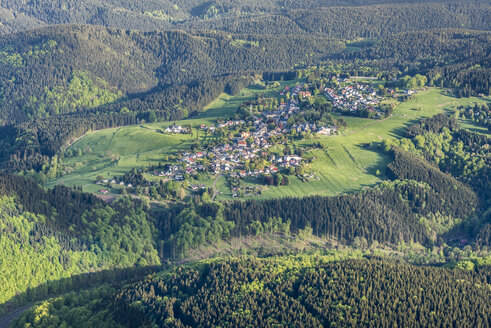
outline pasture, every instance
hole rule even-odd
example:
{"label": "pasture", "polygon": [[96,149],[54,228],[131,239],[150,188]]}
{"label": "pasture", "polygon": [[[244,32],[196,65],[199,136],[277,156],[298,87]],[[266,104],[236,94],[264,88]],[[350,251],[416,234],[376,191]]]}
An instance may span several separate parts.
{"label": "pasture", "polygon": [[[406,127],[424,117],[429,117],[441,112],[449,111],[458,106],[475,102],[482,103],[490,98],[456,98],[445,95],[438,88],[430,88],[417,93],[412,100],[398,104],[392,116],[384,120],[377,120],[352,117],[344,117],[349,127],[336,136],[318,137],[296,142],[298,147],[311,145],[315,142],[320,142],[326,147],[308,152],[307,156],[316,158],[307,166],[307,172],[313,172],[318,178],[304,183],[294,176],[290,176],[290,186],[264,187],[262,198],[273,198],[289,196],[322,195],[332,195],[359,190],[366,186],[371,186],[378,183],[384,179],[385,168],[390,161],[388,155],[363,147],[364,144],[381,141],[388,138],[401,138]],[[162,128],[169,126],[173,122],[164,122],[96,131],[88,134],[69,147],[76,156],[65,158],[64,163],[72,172],[60,178],[49,181],[48,186],[62,183],[66,185],[81,185],[86,191],[95,192],[101,188],[94,184],[98,175],[107,178],[121,175],[133,169],[165,162],[179,150],[188,150],[195,140],[197,132],[194,128],[193,134],[168,135],[161,132]],[[217,118],[234,115],[241,103],[266,92],[271,96],[277,94],[277,90],[265,90],[250,86],[234,97],[224,94],[207,106],[206,111],[195,117],[175,123],[185,125],[213,124]],[[220,200],[232,198],[224,177],[220,177],[217,181],[216,186],[220,193],[216,198]],[[214,177],[203,182],[208,186],[213,185]],[[287,84],[294,85],[292,81],[282,82],[281,88]],[[246,181],[243,185],[253,185]],[[205,136],[200,132],[200,139]],[[117,193],[117,188],[110,191]]]}

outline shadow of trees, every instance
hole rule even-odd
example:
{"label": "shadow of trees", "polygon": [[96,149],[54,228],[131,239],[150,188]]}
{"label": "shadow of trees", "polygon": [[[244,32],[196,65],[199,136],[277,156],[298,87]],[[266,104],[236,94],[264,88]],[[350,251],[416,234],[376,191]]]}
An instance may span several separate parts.
{"label": "shadow of trees", "polygon": [[137,267],[117,269],[106,270],[95,272],[81,274],[66,278],[50,281],[34,288],[30,288],[26,291],[18,294],[8,301],[0,305],[0,318],[12,311],[23,306],[65,293],[87,289],[96,287],[102,284],[109,284],[113,286],[120,286],[140,279],[145,276],[162,270],[164,266],[147,266],[143,267]]}

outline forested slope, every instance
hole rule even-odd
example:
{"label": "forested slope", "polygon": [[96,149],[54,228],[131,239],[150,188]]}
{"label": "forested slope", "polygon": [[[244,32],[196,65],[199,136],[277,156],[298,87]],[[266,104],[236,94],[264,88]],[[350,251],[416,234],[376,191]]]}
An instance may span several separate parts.
{"label": "forested slope", "polygon": [[25,3],[19,0],[1,0],[0,5],[0,32],[6,33],[44,25],[65,24],[87,24],[126,29],[150,31],[173,28],[186,29],[214,29],[237,33],[300,34],[314,34],[341,38],[378,37],[400,32],[449,27],[489,30],[490,7],[487,1],[455,1],[441,0],[428,2],[417,0],[380,0],[360,1],[356,0],[314,1],[269,0],[265,1],[243,0],[239,1],[221,0],[211,1],[181,0],[177,1],[157,0],[138,2],[123,0],[102,1],[98,0],[66,1],[57,0]]}
{"label": "forested slope", "polygon": [[32,117],[69,113],[114,102],[129,95],[158,90],[168,85],[178,85],[233,73],[289,69],[298,63],[309,64],[325,59],[330,54],[344,50],[343,42],[325,38],[248,35],[233,35],[221,33],[170,31],[145,33],[86,26],[57,26],[4,36],[0,41],[0,99],[1,105],[0,118],[4,121],[20,121]]}
{"label": "forested slope", "polygon": [[106,270],[157,265],[160,261],[153,238],[155,230],[152,220],[141,204],[136,203],[127,199],[108,205],[92,195],[65,188],[56,188],[52,190],[45,190],[33,181],[16,176],[0,175],[0,242],[2,253],[0,257],[0,270],[2,274],[0,288],[0,305],[19,295],[14,302],[31,301],[39,297],[63,291],[72,286],[70,278],[85,273]]}
{"label": "forested slope", "polygon": [[232,32],[253,33],[292,34],[323,35],[345,39],[368,38],[378,38],[402,32],[426,30],[436,28],[464,28],[482,30],[489,30],[490,9],[489,4],[467,3],[458,2],[450,3],[414,3],[414,1],[409,1],[405,3],[394,3],[378,5],[372,5],[365,3],[361,6],[350,6],[322,7],[312,10],[301,6],[302,2],[298,2],[294,7],[285,7],[281,13],[267,14],[249,17],[226,17],[221,19],[207,20],[194,20],[183,23],[185,27],[215,29]]}
{"label": "forested slope", "polygon": [[78,327],[73,317],[99,317],[109,327],[123,326],[128,327],[201,327],[224,326],[285,327],[382,327],[395,325],[417,327],[439,326],[452,327],[485,327],[490,323],[489,311],[491,295],[489,284],[490,272],[487,268],[474,272],[469,272],[432,267],[419,267],[396,262],[372,260],[339,260],[357,256],[353,255],[337,255],[295,256],[258,259],[245,258],[213,261],[189,267],[184,266],[138,282],[114,293],[101,291],[46,302],[23,316],[15,327],[21,327],[25,324],[47,327],[51,324],[69,323]]}
{"label": "forested slope", "polygon": [[[0,175],[1,234],[0,241],[5,253],[0,264],[7,273],[3,286],[4,302],[18,293],[27,292],[16,300],[20,303],[64,289],[66,285],[61,279],[87,272],[118,268],[139,267],[157,264],[162,260],[180,259],[199,247],[248,238],[277,238],[285,240],[304,240],[320,238],[334,245],[365,250],[379,248],[401,251],[406,257],[404,245],[416,245],[415,248],[432,254],[429,259],[413,260],[419,263],[442,263],[448,261],[477,270],[478,275],[484,264],[489,262],[490,229],[488,172],[490,165],[488,158],[489,137],[459,129],[455,120],[444,115],[438,115],[415,124],[406,130],[407,139],[381,144],[394,158],[388,166],[387,176],[394,180],[353,194],[330,197],[311,197],[225,203],[203,202],[195,199],[191,202],[152,212],[138,199],[123,198],[108,205],[93,195],[59,186],[47,191],[32,180],[13,175]],[[460,237],[470,238],[465,250],[451,247],[452,229],[458,229]],[[322,324],[335,318],[316,314],[308,320]],[[313,308],[325,306],[321,301],[312,299],[306,309],[309,314]],[[461,169],[460,162],[472,155],[473,159]],[[295,301],[284,299],[287,305],[303,307]],[[205,320],[210,314],[200,314],[195,320]],[[19,275],[29,276],[29,281],[15,279]],[[412,320],[412,309],[401,309],[408,312],[408,320]],[[294,316],[280,320],[301,320]],[[201,287],[200,275],[196,274],[192,279],[198,279]],[[47,287],[43,289],[34,288],[45,283]],[[356,320],[366,320],[357,315]],[[463,312],[459,318],[468,317]],[[284,301],[277,299],[275,305]]]}
{"label": "forested slope", "polygon": [[422,31],[399,33],[379,40],[357,52],[345,53],[340,56],[350,61],[358,59],[367,60],[370,66],[379,68],[383,70],[394,70],[411,74],[425,74],[432,85],[444,87],[462,89],[461,95],[467,96],[480,93],[489,94],[491,83],[491,34],[487,32],[472,31],[455,29],[438,29]]}

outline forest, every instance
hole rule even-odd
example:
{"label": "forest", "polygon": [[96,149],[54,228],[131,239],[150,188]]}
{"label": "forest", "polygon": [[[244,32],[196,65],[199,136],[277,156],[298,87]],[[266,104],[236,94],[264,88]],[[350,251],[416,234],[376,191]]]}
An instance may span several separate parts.
{"label": "forest", "polygon": [[489,323],[490,291],[488,287],[490,275],[489,267],[473,272],[443,268],[414,266],[395,261],[381,261],[377,259],[359,259],[357,254],[318,254],[254,259],[245,257],[201,262],[193,266],[184,266],[160,273],[115,291],[106,287],[76,296],[72,294],[45,302],[25,313],[14,327],[23,327],[28,324],[44,327],[67,324],[78,327],[75,318],[100,318],[106,327],[149,327],[155,325],[163,327],[245,326],[266,327],[290,326],[301,327],[365,327],[394,325],[418,327],[440,326],[457,327],[486,327]]}
{"label": "forest", "polygon": [[[1,175],[0,177],[0,241],[2,252],[0,265],[2,276],[0,304],[4,303],[16,295],[23,293],[15,302],[29,302],[48,295],[67,290],[78,283],[69,280],[73,277],[90,272],[99,272],[103,270],[151,266],[160,264],[160,259],[153,236],[155,232],[153,220],[142,205],[129,199],[122,200],[108,205],[93,195],[64,187],[58,187],[47,191],[32,180],[14,175]],[[16,279],[19,274],[23,275],[24,279]],[[36,288],[44,285],[44,289]]]}
{"label": "forest", "polygon": [[[75,26],[51,27],[6,35],[0,41],[0,73],[2,110],[0,116],[3,122],[19,122],[27,119],[81,111],[113,103],[126,97],[140,98],[143,94],[159,98],[166,95],[159,93],[162,89],[180,95],[184,84],[219,78],[226,75],[289,69],[300,63],[311,64],[324,59],[332,53],[341,51],[344,46],[341,41],[325,37],[253,35],[237,35],[218,32],[196,31],[165,31],[144,33],[135,31],[116,30],[93,26]],[[153,111],[175,104],[159,101],[151,104]],[[127,107],[131,110],[142,110],[133,106],[129,104],[118,108]],[[71,90],[75,97],[62,90]],[[175,90],[169,91],[168,86],[173,86]],[[89,103],[84,98],[95,99]],[[92,85],[91,89],[83,85]]]}
{"label": "forest", "polygon": [[18,0],[1,0],[0,5],[1,33],[8,33],[50,25],[61,24],[86,24],[125,29],[148,31],[168,29],[194,29],[221,30],[233,33],[309,35],[314,34],[340,38],[353,39],[360,37],[375,38],[405,31],[450,27],[483,30],[489,29],[489,7],[486,2],[475,0],[460,1],[450,0],[438,0],[429,2],[418,0],[371,0],[367,1],[353,0],[300,1],[284,0],[270,0],[266,1],[244,0],[237,1],[221,0],[202,2],[194,0],[180,0],[176,1],[156,0],[137,3],[125,0],[121,1],[74,1],[58,0],[46,2],[25,2]]}
{"label": "forest", "polygon": [[460,89],[459,96],[468,96],[480,93],[489,94],[490,86],[490,39],[491,35],[486,32],[465,32],[461,30],[450,29],[432,30],[399,33],[380,40],[371,46],[365,47],[362,51],[342,54],[348,60],[359,59],[369,60],[372,66],[381,68],[383,70],[395,70],[413,75],[418,74],[426,75],[430,85]]}
{"label": "forest", "polygon": [[[0,102],[2,106],[0,117],[2,124],[20,122],[41,117],[50,117],[62,114],[130,110],[128,111],[168,110],[177,106],[189,113],[198,110],[217,96],[209,91],[221,88],[210,84],[220,84],[235,79],[245,78],[269,71],[274,72],[303,68],[327,62],[377,68],[381,72],[397,76],[422,74],[426,76],[430,85],[458,89],[461,96],[489,94],[489,32],[449,29],[429,30],[394,34],[372,42],[355,43],[323,36],[294,36],[259,34],[234,34],[196,30],[182,31],[143,32],[116,30],[93,26],[57,26],[6,35],[0,41]],[[352,46],[357,51],[349,51]]]}
{"label": "forest", "polygon": [[[126,0],[0,0],[0,287],[0,328],[7,313],[21,309],[12,327],[401,327],[489,327],[491,302],[491,160],[490,156],[491,4],[483,0],[210,0],[154,0],[137,2]],[[181,149],[189,144],[193,151],[224,140],[212,140],[208,124],[223,124],[225,144],[241,140],[270,171],[243,180],[241,173],[232,178],[221,171],[212,177],[207,157],[200,160],[204,168],[190,185],[182,167],[184,182],[163,177],[170,165],[169,156],[183,163],[194,160]],[[87,171],[84,182],[68,188],[67,162],[83,149],[70,147],[89,132],[132,125],[163,143],[147,154],[128,154],[125,169],[113,170],[118,155],[104,151],[72,164]],[[389,126],[393,123],[398,127],[353,144],[351,148],[329,141],[363,133],[365,125]],[[335,105],[335,97],[327,90],[363,90],[359,110]],[[317,157],[332,161],[325,175],[346,175],[344,193],[314,169]],[[265,117],[262,135],[281,135],[281,144],[259,139],[256,153],[253,109]],[[188,134],[165,134],[163,122],[174,122],[192,131]],[[338,161],[351,160],[357,177],[338,168]],[[228,128],[228,119],[247,124],[243,130]],[[299,155],[293,163],[276,161],[286,155]],[[242,164],[245,170],[258,168],[250,158]],[[99,166],[114,165],[99,175]],[[165,147],[179,149],[179,153],[166,153]],[[220,194],[226,187],[236,194]]]}

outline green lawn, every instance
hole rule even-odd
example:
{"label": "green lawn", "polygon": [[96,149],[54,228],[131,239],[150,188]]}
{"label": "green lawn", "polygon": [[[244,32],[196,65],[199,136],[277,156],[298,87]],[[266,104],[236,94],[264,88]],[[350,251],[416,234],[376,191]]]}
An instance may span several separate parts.
{"label": "green lawn", "polygon": [[[331,195],[358,190],[366,186],[373,185],[381,181],[384,177],[385,168],[391,159],[385,154],[364,148],[362,144],[390,138],[402,138],[405,127],[416,122],[423,117],[429,117],[446,110],[451,110],[459,106],[475,102],[482,103],[489,101],[489,98],[456,98],[442,95],[439,88],[431,88],[426,91],[422,91],[415,95],[414,99],[408,102],[399,104],[391,117],[382,121],[352,117],[344,117],[350,127],[340,135],[317,138],[300,142],[299,144],[309,144],[319,141],[328,147],[326,151],[316,150],[312,154],[317,158],[310,166],[311,170],[316,173],[320,180],[305,183],[294,177],[290,179],[291,186],[273,187],[263,192],[264,198],[271,198],[289,196],[314,195]],[[378,169],[382,175],[375,175]]]}
{"label": "green lawn", "polygon": [[485,127],[480,125],[474,124],[476,123],[471,120],[465,120],[459,119],[458,121],[460,126],[463,128],[468,130],[472,132],[484,134],[490,134],[489,130]]}
{"label": "green lawn", "polygon": [[[75,168],[73,172],[62,177],[49,181],[46,186],[51,187],[57,184],[63,184],[73,186],[83,186],[84,190],[95,192],[102,188],[94,183],[98,175],[108,178],[122,175],[132,169],[157,164],[164,161],[165,156],[172,155],[178,150],[189,149],[196,137],[196,129],[193,135],[170,135],[162,134],[160,130],[170,125],[174,122],[162,122],[160,123],[129,126],[96,131],[88,134],[69,147],[72,151],[82,150],[82,156],[69,157],[65,159],[65,165]],[[240,93],[233,97],[225,93],[205,107],[204,112],[199,115],[186,120],[175,122],[182,125],[190,124],[194,126],[202,124],[210,125],[215,123],[217,118],[234,115],[241,104],[245,101],[254,99],[257,94],[266,94],[270,96],[278,96],[278,91],[287,85],[293,85],[298,81],[281,81],[279,87],[272,89],[264,89],[254,86],[243,89]],[[120,160],[115,160],[114,155],[118,155]],[[200,138],[205,137],[200,132]]]}
{"label": "green lawn", "polygon": [[[391,117],[381,121],[351,117],[344,117],[349,127],[339,135],[299,141],[296,146],[308,145],[319,141],[326,146],[326,150],[313,150],[310,155],[317,158],[309,165],[308,170],[317,173],[320,181],[302,182],[296,177],[290,177],[290,186],[272,187],[264,189],[262,198],[271,198],[288,196],[319,195],[331,195],[359,190],[365,186],[373,185],[384,179],[383,173],[390,159],[387,155],[362,147],[363,144],[390,138],[402,138],[405,127],[416,122],[423,117],[428,117],[453,108],[475,102],[482,103],[490,98],[465,98],[459,99],[440,94],[440,89],[431,88],[417,94],[413,100],[399,104]],[[64,161],[67,165],[74,168],[74,172],[49,182],[48,187],[61,183],[68,185],[81,185],[87,191],[96,192],[101,188],[94,184],[97,175],[101,175],[108,178],[121,175],[135,167],[147,166],[165,161],[165,157],[173,154],[178,150],[189,149],[196,135],[166,135],[159,132],[162,127],[168,126],[171,122],[164,122],[102,130],[90,133],[72,145],[70,149],[83,151],[82,156],[69,157]],[[234,114],[242,102],[253,98],[258,94],[267,92],[271,95],[277,95],[277,90],[265,90],[249,86],[234,97],[224,94],[207,106],[206,111],[197,117],[177,123],[182,124],[213,124],[217,118]],[[221,192],[216,199],[231,199],[231,194],[224,177],[220,177],[216,185]],[[281,88],[285,85],[293,85],[296,81],[281,82]],[[209,186],[213,185],[214,177],[204,182]],[[382,174],[376,175],[378,169]],[[110,191],[117,193],[117,189]]]}

